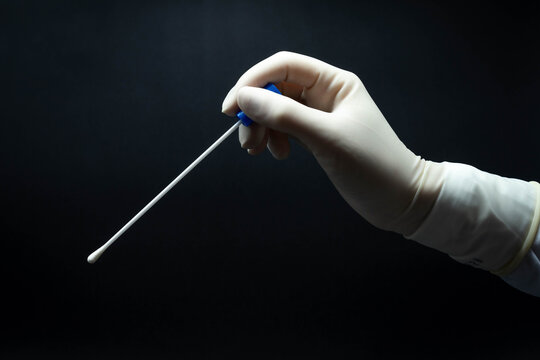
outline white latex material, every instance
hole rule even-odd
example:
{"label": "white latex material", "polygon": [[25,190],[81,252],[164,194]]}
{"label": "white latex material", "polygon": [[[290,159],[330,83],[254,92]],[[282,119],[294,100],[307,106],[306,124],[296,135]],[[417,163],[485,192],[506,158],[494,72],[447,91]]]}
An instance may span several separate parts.
{"label": "white latex material", "polygon": [[[412,232],[421,223],[415,224],[421,212],[417,207],[406,217],[400,217],[410,204],[419,185],[426,161],[412,152],[401,142],[376,105],[360,79],[352,73],[307,56],[286,52],[281,52],[256,64],[242,75],[235,86],[230,90],[223,103],[223,112],[233,117],[239,109],[256,122],[248,128],[241,127],[239,133],[242,146],[249,149],[253,155],[267,148],[278,158],[284,158],[289,151],[288,140],[289,135],[300,141],[315,157],[342,196],[360,215],[377,227],[402,233]],[[284,96],[260,88],[270,82],[275,83]],[[425,205],[426,201],[419,200],[419,204]]]}
{"label": "white latex material", "polygon": [[540,297],[540,232],[537,232],[536,238],[532,246],[516,269],[508,275],[501,277],[505,282],[517,289],[528,294],[535,296]]}
{"label": "white latex material", "polygon": [[507,178],[481,171],[469,165],[443,162],[442,187],[431,211],[418,229],[406,238],[408,238],[448,254],[457,261],[490,271],[497,271],[508,265],[520,250],[531,231],[537,200],[537,191],[535,186],[531,183],[516,179]]}

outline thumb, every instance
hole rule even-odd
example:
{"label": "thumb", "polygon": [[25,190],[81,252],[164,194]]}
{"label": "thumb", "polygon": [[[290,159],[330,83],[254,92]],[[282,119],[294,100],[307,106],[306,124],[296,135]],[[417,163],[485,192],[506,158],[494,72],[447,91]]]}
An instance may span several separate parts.
{"label": "thumb", "polygon": [[243,112],[255,122],[266,127],[294,136],[301,140],[306,140],[324,131],[323,128],[327,113],[308,107],[288,97],[261,88],[245,86],[239,89],[237,96],[238,105]]}

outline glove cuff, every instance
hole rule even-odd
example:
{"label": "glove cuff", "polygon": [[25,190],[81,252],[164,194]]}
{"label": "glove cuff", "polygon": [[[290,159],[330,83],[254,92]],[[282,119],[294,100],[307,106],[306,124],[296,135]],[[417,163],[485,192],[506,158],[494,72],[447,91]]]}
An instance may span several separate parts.
{"label": "glove cuff", "polygon": [[493,274],[500,276],[504,276],[510,274],[517,268],[524,258],[529,251],[536,238],[538,232],[540,221],[540,183],[532,181],[530,182],[535,186],[536,190],[536,204],[533,217],[527,236],[524,241],[522,246],[514,258],[505,265],[500,269],[496,271],[492,271]]}
{"label": "glove cuff", "polygon": [[[535,226],[534,219],[538,218],[537,192],[536,186],[521,180],[507,178],[481,171],[469,165],[446,162],[439,164],[442,168],[437,181],[441,181],[442,185],[431,210],[419,227],[410,235],[405,237],[448,254],[457,261],[490,271],[496,271],[513,269],[523,257],[519,258],[521,249],[526,254],[529,237],[534,238],[538,224]],[[425,182],[434,181],[426,178]]]}

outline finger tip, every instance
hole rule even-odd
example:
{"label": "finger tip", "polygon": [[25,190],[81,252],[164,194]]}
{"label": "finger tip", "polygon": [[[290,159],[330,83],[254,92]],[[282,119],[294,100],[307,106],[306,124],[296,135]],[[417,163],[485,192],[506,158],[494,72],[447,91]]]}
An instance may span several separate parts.
{"label": "finger tip", "polygon": [[234,110],[236,106],[236,88],[234,87],[230,89],[222,103],[222,113],[223,113],[229,116],[234,116],[235,114]]}
{"label": "finger tip", "polygon": [[231,100],[225,99],[223,103],[222,104],[221,112],[226,115],[230,116],[234,116],[235,114],[234,110],[235,106],[235,103]]}
{"label": "finger tip", "polygon": [[223,107],[222,108],[221,112],[226,115],[230,117],[236,116],[235,115],[235,111],[228,107],[227,108]]}
{"label": "finger tip", "polygon": [[253,147],[255,148],[250,148],[247,150],[248,154],[253,156],[261,154],[264,151],[265,147]]}
{"label": "finger tip", "polygon": [[256,144],[252,141],[246,141],[240,144],[243,149],[250,150],[255,150],[257,148],[257,144]]}

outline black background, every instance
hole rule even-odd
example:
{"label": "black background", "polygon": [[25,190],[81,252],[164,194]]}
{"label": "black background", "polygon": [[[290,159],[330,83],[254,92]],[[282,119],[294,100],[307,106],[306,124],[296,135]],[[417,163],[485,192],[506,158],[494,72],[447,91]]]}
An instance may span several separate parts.
{"label": "black background", "polygon": [[242,73],[257,62],[282,49],[306,54],[357,73],[400,138],[411,150],[431,160],[463,162],[500,175],[528,180],[540,178],[538,159],[540,76],[538,5],[454,2],[238,1],[75,1],[11,1],[2,3],[1,48],[2,96],[0,138],[2,229],[2,332],[0,354],[8,360],[54,355],[58,358],[108,358],[195,359],[248,358],[271,359],[335,358],[384,359],[409,356],[417,358],[450,358],[533,359],[539,354],[540,300],[516,291],[491,274],[456,263],[447,256],[371,226],[346,205],[312,157],[295,143],[289,160],[275,161],[268,153],[251,158],[232,136],[154,207],[93,265],[86,264],[87,255],[102,244],[233,123],[220,112],[223,98]]}

